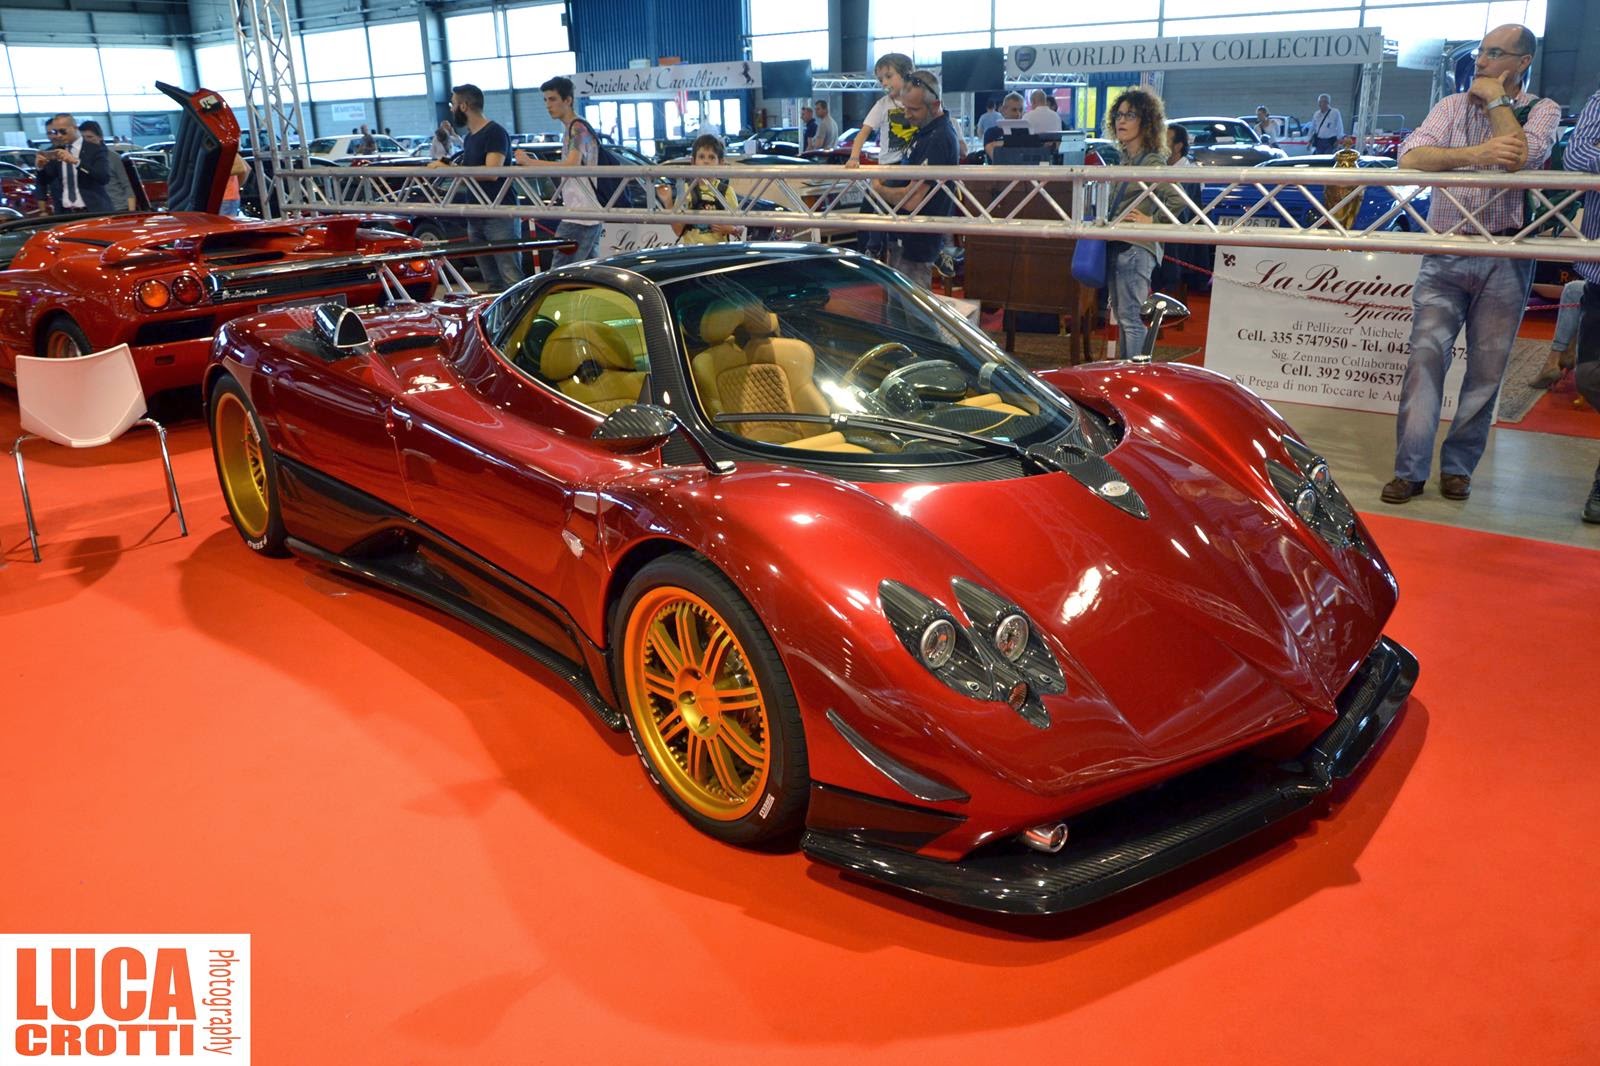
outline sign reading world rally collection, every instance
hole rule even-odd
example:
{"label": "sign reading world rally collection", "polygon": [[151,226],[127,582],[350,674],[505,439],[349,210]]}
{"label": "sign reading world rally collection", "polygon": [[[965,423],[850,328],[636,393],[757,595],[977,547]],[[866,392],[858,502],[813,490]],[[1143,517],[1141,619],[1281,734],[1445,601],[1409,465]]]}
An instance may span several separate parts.
{"label": "sign reading world rally collection", "polygon": [[1361,28],[1230,35],[1148,38],[1098,42],[1013,46],[1007,53],[1008,74],[1015,76],[1032,73],[1068,73],[1081,74],[1118,71],[1212,69],[1246,63],[1259,66],[1381,62],[1383,55],[1382,28]]}
{"label": "sign reading world rally collection", "polygon": [[759,62],[735,61],[709,64],[680,64],[629,69],[576,73],[573,79],[576,93],[581,96],[625,95],[630,96],[671,96],[681,92],[760,89],[761,85],[761,66]]}

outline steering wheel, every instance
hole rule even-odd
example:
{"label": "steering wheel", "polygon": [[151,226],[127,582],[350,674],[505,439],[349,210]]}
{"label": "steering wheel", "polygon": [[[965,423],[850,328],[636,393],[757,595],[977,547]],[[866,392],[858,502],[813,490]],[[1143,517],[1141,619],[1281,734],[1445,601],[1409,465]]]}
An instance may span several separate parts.
{"label": "steering wheel", "polygon": [[[951,375],[959,384],[957,397],[965,391],[965,378],[955,363],[948,360],[926,360],[898,367],[885,376],[870,397],[890,413],[900,415],[912,415],[926,408],[923,391],[930,388],[936,392],[949,383],[937,380],[943,375]],[[920,383],[915,378],[923,379]]]}
{"label": "steering wheel", "polygon": [[858,374],[870,363],[893,350],[898,349],[915,358],[918,354],[903,343],[896,341],[889,341],[877,345],[869,349],[861,355],[839,380],[841,386],[849,386]]}

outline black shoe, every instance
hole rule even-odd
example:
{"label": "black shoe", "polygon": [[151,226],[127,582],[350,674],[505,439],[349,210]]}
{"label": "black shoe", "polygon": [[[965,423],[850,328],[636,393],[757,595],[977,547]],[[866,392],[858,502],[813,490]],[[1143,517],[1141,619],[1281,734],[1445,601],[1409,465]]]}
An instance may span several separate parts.
{"label": "black shoe", "polygon": [[1600,479],[1597,479],[1589,495],[1582,513],[1582,519],[1584,523],[1600,525]]}
{"label": "black shoe", "polygon": [[1448,499],[1455,500],[1465,500],[1469,498],[1471,491],[1470,476],[1462,474],[1446,474],[1441,476],[1440,489],[1443,496]]}
{"label": "black shoe", "polygon": [[1411,481],[1397,476],[1384,486],[1381,493],[1382,502],[1393,504],[1402,504],[1423,493],[1425,485],[1423,481]]}

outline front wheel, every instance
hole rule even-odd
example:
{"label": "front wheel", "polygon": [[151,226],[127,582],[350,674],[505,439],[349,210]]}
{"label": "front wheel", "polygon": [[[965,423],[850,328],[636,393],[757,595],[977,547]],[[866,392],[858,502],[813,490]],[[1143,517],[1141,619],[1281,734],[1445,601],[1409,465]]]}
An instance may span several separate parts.
{"label": "front wheel", "polygon": [[809,777],[805,739],[793,690],[772,641],[755,612],[723,574],[701,559],[684,554],[663,557],[645,566],[627,586],[612,624],[613,667],[633,740],[652,782],[684,817],[703,831],[726,842],[748,847],[788,837],[801,827],[808,799]]}
{"label": "front wheel", "polygon": [[255,410],[243,387],[230,375],[219,379],[211,395],[208,415],[214,458],[231,519],[246,545],[257,553],[278,558],[289,554],[278,494],[276,463]]}

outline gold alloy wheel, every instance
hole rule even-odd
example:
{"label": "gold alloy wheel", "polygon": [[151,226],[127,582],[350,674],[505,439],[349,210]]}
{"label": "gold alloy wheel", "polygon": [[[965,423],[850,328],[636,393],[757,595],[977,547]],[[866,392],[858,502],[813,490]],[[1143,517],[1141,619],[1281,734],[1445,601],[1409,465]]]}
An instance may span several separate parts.
{"label": "gold alloy wheel", "polygon": [[45,357],[53,359],[66,359],[79,357],[84,354],[74,338],[63,330],[54,330],[49,335],[46,342]]}
{"label": "gold alloy wheel", "polygon": [[264,537],[268,529],[269,499],[266,469],[262,453],[262,446],[254,421],[244,403],[231,392],[223,391],[218,394],[213,421],[213,429],[221,478],[232,512],[246,536],[253,539]]}
{"label": "gold alloy wheel", "polygon": [[770,718],[747,654],[723,617],[704,600],[684,588],[664,586],[649,590],[632,609],[624,638],[624,672],[630,711],[639,736],[659,774],[672,792],[697,813],[717,821],[734,821],[750,813],[761,800],[769,777]]}

